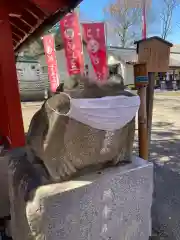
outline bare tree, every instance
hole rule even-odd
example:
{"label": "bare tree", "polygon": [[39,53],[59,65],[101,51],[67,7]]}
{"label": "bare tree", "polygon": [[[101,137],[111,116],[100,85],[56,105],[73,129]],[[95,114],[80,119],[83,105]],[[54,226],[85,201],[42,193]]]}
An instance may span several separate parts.
{"label": "bare tree", "polygon": [[[23,49],[24,55],[34,57],[38,57],[39,55],[44,54],[44,48],[43,43],[41,38],[39,37],[34,41],[27,45],[25,49]],[[49,34],[53,34],[56,46],[62,44],[62,40],[60,35],[59,26],[59,22],[57,22],[54,26],[47,31],[44,32],[44,35]]]}
{"label": "bare tree", "polygon": [[110,3],[104,10],[105,17],[105,21],[109,23],[114,29],[116,34],[119,36],[120,42],[121,47],[126,47],[132,44],[132,43],[136,38],[140,36],[140,32],[141,32],[140,28],[141,16],[141,9],[139,8],[128,8],[127,6],[119,4],[118,0],[117,1],[116,3]]}
{"label": "bare tree", "polygon": [[162,2],[162,10],[160,14],[160,15],[162,22],[162,30],[161,37],[164,39],[166,39],[172,30],[172,22],[174,11],[180,4],[180,0],[161,0]]}

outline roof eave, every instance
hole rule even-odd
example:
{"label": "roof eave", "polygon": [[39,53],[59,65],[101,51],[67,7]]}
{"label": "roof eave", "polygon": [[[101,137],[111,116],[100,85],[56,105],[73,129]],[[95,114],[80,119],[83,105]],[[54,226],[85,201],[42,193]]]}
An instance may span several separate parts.
{"label": "roof eave", "polygon": [[73,10],[82,0],[78,0],[74,1],[70,1],[70,2],[69,6],[63,9],[60,9],[57,11],[52,15],[51,15],[43,21],[40,25],[33,29],[33,31],[29,34],[27,34],[24,38],[19,44],[19,45],[15,47],[14,52],[15,50],[15,55],[17,56],[19,52],[20,52],[29,44],[34,41],[39,37],[40,37],[45,33],[43,32],[47,31],[60,20],[69,12]]}
{"label": "roof eave", "polygon": [[170,47],[174,46],[173,45],[173,44],[157,36],[154,36],[146,39],[142,39],[138,41],[135,41],[134,44],[137,44],[138,46],[138,44],[143,42],[146,41],[152,40],[155,39],[160,41],[166,44]]}

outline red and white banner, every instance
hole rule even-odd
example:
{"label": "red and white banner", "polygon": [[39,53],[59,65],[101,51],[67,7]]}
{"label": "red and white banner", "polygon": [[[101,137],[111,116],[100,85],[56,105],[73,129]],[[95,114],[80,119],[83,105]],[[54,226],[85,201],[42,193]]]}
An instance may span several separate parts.
{"label": "red and white banner", "polygon": [[63,40],[64,41],[65,53],[67,64],[68,71],[69,75],[82,74],[84,70],[84,66],[83,51],[82,42],[81,38],[80,27],[77,14],[75,12],[71,13],[68,13],[60,22],[60,27]]}
{"label": "red and white banner", "polygon": [[86,24],[82,24],[84,32],[84,40],[86,41],[88,54],[89,54],[91,61],[93,67],[97,77],[97,79],[103,81],[107,79],[108,74],[107,57],[106,50],[105,31],[105,27],[104,23],[84,23]]}
{"label": "red and white banner", "polygon": [[50,87],[52,92],[55,92],[60,83],[58,71],[57,61],[56,58],[55,45],[54,38],[52,34],[48,35],[43,36],[43,41],[45,54],[46,58],[46,62],[48,66],[48,74],[50,82]]}

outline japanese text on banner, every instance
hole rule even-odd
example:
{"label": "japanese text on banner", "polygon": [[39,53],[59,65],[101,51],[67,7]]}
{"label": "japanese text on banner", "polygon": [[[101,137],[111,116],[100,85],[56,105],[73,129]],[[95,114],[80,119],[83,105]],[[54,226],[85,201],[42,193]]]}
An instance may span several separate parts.
{"label": "japanese text on banner", "polygon": [[91,60],[91,62],[97,77],[97,79],[102,81],[107,79],[108,74],[107,57],[106,51],[105,34],[105,28],[104,23],[85,23],[84,25],[83,23],[84,37],[84,38],[87,44],[87,50]]}
{"label": "japanese text on banner", "polygon": [[83,72],[84,65],[82,41],[81,39],[80,28],[77,14],[74,12],[68,14],[60,21],[60,25],[61,33],[63,38],[65,49],[65,53],[67,64],[68,71],[69,75],[72,75],[84,73]]}
{"label": "japanese text on banner", "polygon": [[48,74],[50,82],[51,91],[54,92],[55,92],[60,83],[59,79],[57,63],[56,57],[55,46],[54,39],[53,35],[49,34],[51,35],[45,35],[43,38],[44,49],[45,51],[46,60],[48,67]]}

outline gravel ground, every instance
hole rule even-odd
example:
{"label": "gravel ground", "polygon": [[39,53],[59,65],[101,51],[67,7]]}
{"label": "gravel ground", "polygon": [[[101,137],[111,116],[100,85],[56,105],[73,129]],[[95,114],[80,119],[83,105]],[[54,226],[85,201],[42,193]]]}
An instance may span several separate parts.
{"label": "gravel ground", "polygon": [[42,104],[42,102],[25,102],[27,103],[22,103],[21,105],[23,117],[24,127],[26,133],[29,127],[30,122],[32,118],[36,111],[38,111]]}
{"label": "gravel ground", "polygon": [[[157,159],[162,162],[167,162],[171,160],[177,159],[177,157],[180,153],[180,148],[177,147],[180,143],[180,93],[173,93],[171,94],[167,93],[161,94],[157,93],[155,94],[154,105],[153,118],[152,135],[151,152],[151,156],[152,160]],[[22,103],[22,108],[24,124],[25,131],[27,131],[29,126],[30,121],[35,112],[39,109],[43,102],[29,102],[27,103]]]}
{"label": "gravel ground", "polygon": [[167,164],[171,164],[171,167],[178,164],[178,158],[180,154],[180,112],[180,96],[174,96],[160,95],[156,94],[155,96],[153,116],[152,136],[151,151],[151,156],[152,160],[157,160],[163,163]]}

